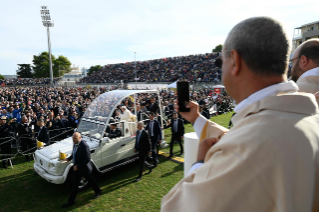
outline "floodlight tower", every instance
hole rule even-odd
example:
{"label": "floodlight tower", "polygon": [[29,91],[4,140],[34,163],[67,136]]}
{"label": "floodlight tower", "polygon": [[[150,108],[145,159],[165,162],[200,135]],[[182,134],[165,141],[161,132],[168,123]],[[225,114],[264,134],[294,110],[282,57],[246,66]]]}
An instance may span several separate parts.
{"label": "floodlight tower", "polygon": [[48,46],[49,56],[50,75],[51,88],[52,86],[53,88],[53,74],[52,65],[51,50],[50,33],[49,27],[53,27],[54,26],[54,22],[51,22],[50,13],[46,6],[41,6],[41,11],[40,9],[43,24],[46,28],[47,27]]}

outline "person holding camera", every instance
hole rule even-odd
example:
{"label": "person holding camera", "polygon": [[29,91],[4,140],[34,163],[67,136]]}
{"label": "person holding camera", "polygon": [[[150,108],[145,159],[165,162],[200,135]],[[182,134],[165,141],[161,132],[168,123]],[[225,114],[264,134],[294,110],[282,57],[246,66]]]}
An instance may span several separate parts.
{"label": "person holding camera", "polygon": [[8,168],[7,159],[10,158],[9,154],[11,154],[11,143],[10,139],[12,138],[14,133],[14,128],[10,124],[16,122],[16,119],[11,119],[7,124],[6,121],[7,117],[3,116],[0,118],[0,142],[1,154],[5,156],[1,156],[2,164],[4,169]]}
{"label": "person holding camera", "polygon": [[222,73],[223,82],[228,94],[236,101],[237,105],[234,110],[236,114],[232,119],[234,127],[229,130],[214,123],[201,116],[198,111],[198,104],[194,102],[189,102],[186,107],[190,108],[190,112],[179,113],[191,122],[200,141],[197,153],[197,161],[186,176],[172,188],[170,192],[162,199],[161,211],[291,211],[319,211],[319,147],[319,110],[314,94],[298,92],[299,88],[296,83],[287,80],[287,71],[290,48],[288,37],[281,23],[269,17],[253,17],[240,22],[229,33],[223,46],[222,55],[223,60]]}

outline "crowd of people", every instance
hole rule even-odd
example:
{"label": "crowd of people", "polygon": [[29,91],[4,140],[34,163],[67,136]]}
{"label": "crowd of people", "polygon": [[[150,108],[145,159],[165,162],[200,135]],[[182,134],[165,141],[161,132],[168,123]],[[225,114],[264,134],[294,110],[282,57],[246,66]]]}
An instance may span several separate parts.
{"label": "crowd of people", "polygon": [[[0,147],[3,155],[5,149],[7,154],[11,154],[9,146],[13,142],[7,142],[8,148],[4,148],[1,143],[6,142],[8,137],[19,138],[22,151],[28,153],[28,149],[34,149],[36,139],[42,136],[41,140],[48,145],[53,141],[58,141],[72,135],[73,129],[77,128],[87,108],[96,97],[105,92],[110,91],[105,88],[94,88],[86,89],[59,87],[55,88],[43,87],[29,87],[25,88],[14,87],[10,88],[0,88],[0,116],[5,122],[0,125]],[[148,94],[138,96],[136,108],[136,113],[133,98],[125,98],[122,103],[117,105],[117,109],[112,115],[114,119],[118,121],[125,119],[128,113],[135,115],[139,121],[149,118],[149,113],[153,112],[157,120],[161,123],[161,117],[166,125],[166,120],[171,119],[174,112],[174,103],[176,99],[175,92],[164,89],[159,91],[160,95],[160,99],[156,96]],[[209,89],[204,89],[190,92],[190,99],[197,102],[201,107],[201,112],[207,119],[211,115],[209,110],[214,104],[224,112],[231,110],[233,106],[232,101],[229,96],[216,94]],[[106,113],[110,112],[112,108],[105,108],[112,105],[111,99],[106,99],[105,102],[95,102],[100,109],[101,113]],[[164,115],[160,117],[160,104]],[[7,162],[3,160],[3,166],[7,167]],[[2,156],[2,160],[11,157],[9,156]],[[30,161],[30,157],[26,155],[26,160]],[[10,125],[10,129],[4,127]],[[43,129],[41,134],[39,128]],[[87,112],[87,117],[91,114]],[[42,132],[47,131],[47,133]]]}
{"label": "crowd of people", "polygon": [[[46,85],[50,84],[50,78],[18,78],[14,79],[5,79],[1,80],[0,78],[0,84],[4,83],[6,85]],[[53,81],[53,83],[55,83],[61,80],[61,78],[54,78]]]}
{"label": "crowd of people", "polygon": [[[122,79],[125,82],[134,82],[135,80],[139,82],[173,82],[181,78],[186,79],[190,82],[221,82],[221,69],[215,66],[214,61],[219,55],[219,53],[207,53],[205,54],[191,55],[187,56],[171,57],[153,60],[123,63],[106,65],[99,71],[94,72],[89,76],[84,78],[79,82],[86,83],[120,83]],[[137,78],[135,78],[135,71],[136,73]]]}

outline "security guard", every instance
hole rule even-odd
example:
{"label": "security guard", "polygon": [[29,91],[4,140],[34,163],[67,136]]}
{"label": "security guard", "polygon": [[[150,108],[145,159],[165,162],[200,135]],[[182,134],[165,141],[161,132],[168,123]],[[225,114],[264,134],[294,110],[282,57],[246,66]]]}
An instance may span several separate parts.
{"label": "security guard", "polygon": [[28,121],[28,118],[25,116],[23,116],[21,120],[21,123],[18,124],[18,131],[21,144],[22,148],[22,152],[24,152],[25,156],[27,162],[30,162],[30,156],[26,154],[30,153],[31,152],[27,150],[34,148],[32,147],[35,147],[32,131],[31,126]]}
{"label": "security guard", "polygon": [[[3,115],[0,119],[0,140],[1,154],[11,154],[11,142],[9,137],[13,137],[14,128],[10,124],[16,121],[16,119],[11,119],[6,125],[6,117],[4,116]],[[2,164],[3,164],[3,168],[8,168],[7,161],[6,159],[10,158],[10,156],[1,156]]]}
{"label": "security guard", "polygon": [[117,124],[118,123],[114,122],[110,124],[110,132],[108,133],[108,137],[111,139],[119,137],[121,137],[122,133],[120,129],[118,127],[117,129]]}

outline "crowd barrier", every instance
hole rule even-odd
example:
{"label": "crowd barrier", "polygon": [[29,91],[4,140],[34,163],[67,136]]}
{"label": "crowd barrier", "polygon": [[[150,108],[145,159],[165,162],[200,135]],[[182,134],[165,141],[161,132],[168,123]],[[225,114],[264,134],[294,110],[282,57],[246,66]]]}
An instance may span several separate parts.
{"label": "crowd barrier", "polygon": [[[31,154],[34,160],[34,152],[38,149],[37,146],[35,135],[34,131],[33,133],[25,134],[17,138],[13,136],[9,137],[1,138],[0,141],[1,154],[0,155],[1,158],[0,161],[2,164],[2,161],[7,160],[10,164],[11,168],[13,169],[12,161],[15,157],[19,155],[26,156],[31,156]],[[74,129],[70,127],[65,128],[50,130],[48,131],[50,132],[59,131],[63,130],[63,132],[54,136],[55,137],[50,138],[50,143],[56,143],[61,141],[56,139],[58,138],[62,138],[60,137],[65,136],[67,137],[68,133],[72,132],[73,134],[74,130]],[[3,148],[4,150],[6,144],[10,142],[10,146],[11,150],[15,148],[11,145],[12,141],[15,141],[17,150],[15,153],[9,154],[3,154]],[[23,151],[22,146],[21,139],[32,139],[32,144],[30,149],[30,147],[25,151]],[[9,156],[9,158],[2,159],[3,156]],[[31,135],[32,137],[29,136]]]}

